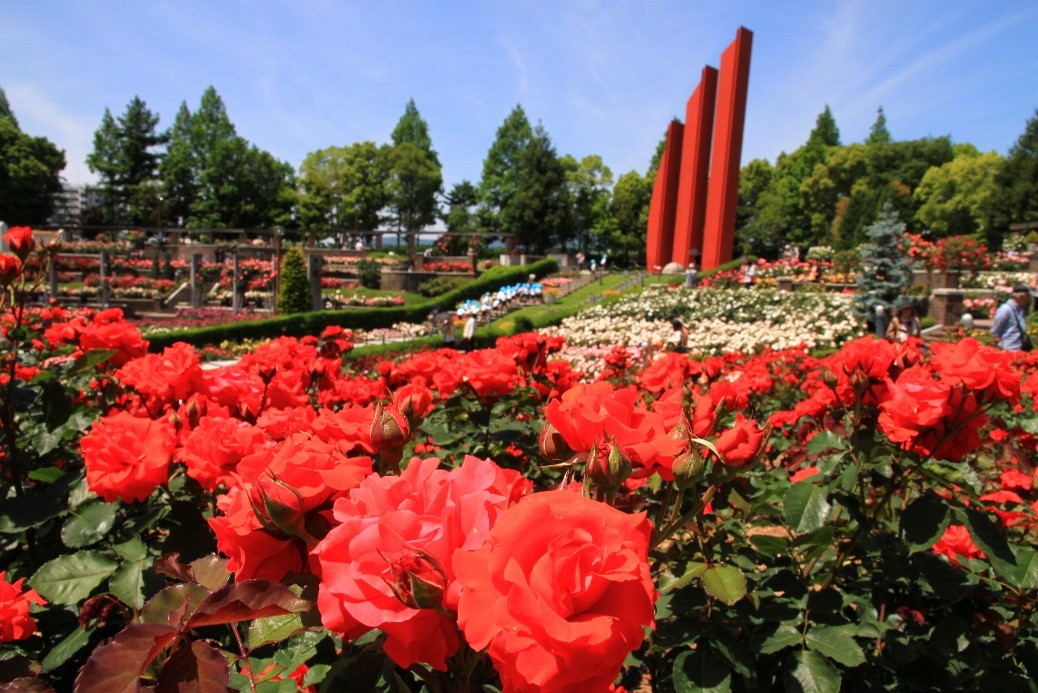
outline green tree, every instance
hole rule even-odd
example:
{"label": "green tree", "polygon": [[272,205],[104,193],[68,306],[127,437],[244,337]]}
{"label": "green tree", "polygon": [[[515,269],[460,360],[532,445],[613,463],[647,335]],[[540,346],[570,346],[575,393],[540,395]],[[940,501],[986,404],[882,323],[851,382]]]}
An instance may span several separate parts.
{"label": "green tree", "polygon": [[196,167],[194,151],[192,145],[191,114],[186,103],[182,102],[172,126],[168,133],[170,139],[167,151],[159,166],[159,175],[162,182],[165,201],[162,207],[163,213],[163,220],[170,221],[177,226],[185,226],[190,218],[192,206],[199,194],[199,185],[195,178]]}
{"label": "green tree", "polygon": [[840,146],[840,134],[834,117],[828,105],[826,105],[822,113],[817,117],[815,126],[810,134],[808,142],[809,146],[814,143],[818,143],[825,147],[833,147]]}
{"label": "green tree", "polygon": [[522,162],[533,137],[533,130],[521,105],[517,105],[507,117],[497,131],[495,140],[492,144],[483,163],[482,176],[479,187],[480,195],[480,218],[483,229],[489,232],[500,232],[504,224],[503,219],[504,210],[519,186],[519,182],[522,177]]}
{"label": "green tree", "polygon": [[60,172],[65,168],[65,153],[45,138],[31,136],[21,131],[1,89],[0,92],[0,220],[12,225],[40,225],[46,222],[54,207],[53,196],[61,190]]}
{"label": "green tree", "polygon": [[9,120],[16,128],[20,129],[18,122],[11,109],[5,93],[1,87],[0,90],[0,118]]}
{"label": "green tree", "polygon": [[970,235],[984,232],[984,211],[995,189],[995,176],[1005,160],[995,151],[981,154],[971,144],[955,147],[957,154],[955,158],[939,167],[930,167],[913,194],[918,206],[917,218],[939,236],[957,235]]}
{"label": "green tree", "polygon": [[879,218],[866,228],[867,244],[861,248],[861,263],[858,276],[855,309],[863,318],[873,320],[878,305],[889,310],[899,296],[903,295],[912,282],[913,276],[911,262],[904,250],[905,224],[899,218],[892,204],[887,201],[881,209]]}
{"label": "green tree", "polygon": [[282,314],[291,314],[312,311],[312,302],[310,284],[307,276],[305,256],[301,246],[293,245],[288,247],[281,261],[279,281],[278,312]]}
{"label": "green tree", "polygon": [[613,183],[612,172],[603,162],[599,155],[590,155],[577,162],[571,155],[564,155],[560,161],[564,169],[571,207],[570,216],[578,250],[588,253],[591,239],[596,229],[600,228],[606,217],[610,215],[610,193]]}
{"label": "green tree", "polygon": [[160,203],[158,177],[158,170],[162,155],[157,149],[168,143],[170,134],[157,132],[159,116],[151,112],[144,101],[135,96],[118,119],[114,119],[106,107],[99,129],[94,134],[94,148],[86,161],[91,171],[99,174],[103,205],[110,223],[124,223],[143,225],[156,222],[156,212]]}
{"label": "green tree", "polygon": [[465,252],[469,237],[451,234],[476,232],[478,219],[475,210],[479,198],[477,189],[470,181],[464,180],[459,183],[455,184],[445,196],[447,207],[441,215],[441,219],[447,228],[447,253],[453,255],[459,255]]}
{"label": "green tree", "polygon": [[649,203],[651,198],[652,188],[647,178],[632,170],[619,178],[613,188],[609,208],[610,214],[602,218],[593,230],[595,236],[601,249],[607,249],[618,257],[617,264],[628,265],[633,261],[640,265],[644,265],[644,257],[647,229]]}
{"label": "green tree", "polygon": [[432,144],[427,125],[411,98],[392,133],[393,146],[389,156],[389,179],[388,183],[389,205],[393,220],[399,229],[407,233],[408,257],[413,256],[418,232],[435,221],[437,212],[437,195],[442,189],[442,168]]}
{"label": "green tree", "polygon": [[990,247],[1001,247],[1005,235],[1009,233],[1009,224],[1038,221],[1038,108],[1026,125],[1024,131],[1009,151],[1006,160],[995,174],[995,189],[985,208],[987,240]]}
{"label": "green tree", "polygon": [[881,106],[877,110],[877,117],[870,129],[869,134],[865,142],[866,145],[883,144],[889,144],[892,140],[890,133],[887,128],[885,115]]}
{"label": "green tree", "polygon": [[290,223],[294,194],[294,169],[239,137],[215,88],[211,86],[203,93],[198,111],[193,114],[182,104],[170,135],[170,147],[159,169],[168,201],[167,211],[179,222],[189,227],[255,227]]}
{"label": "green tree", "polygon": [[568,236],[570,226],[569,211],[569,198],[564,170],[548,135],[542,126],[538,125],[520,159],[518,168],[522,173],[503,210],[502,221],[506,230],[516,235],[518,241],[535,254],[544,254]]}

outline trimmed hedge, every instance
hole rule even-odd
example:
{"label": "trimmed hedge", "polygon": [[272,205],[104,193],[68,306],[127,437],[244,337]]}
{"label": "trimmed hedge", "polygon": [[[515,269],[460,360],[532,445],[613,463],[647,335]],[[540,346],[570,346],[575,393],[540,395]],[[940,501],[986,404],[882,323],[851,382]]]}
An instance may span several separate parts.
{"label": "trimmed hedge", "polygon": [[431,312],[455,309],[460,302],[470,299],[477,299],[486,293],[510,284],[526,281],[530,274],[541,277],[557,272],[558,266],[556,260],[546,259],[530,265],[511,267],[500,266],[489,269],[470,282],[433,299],[408,306],[363,308],[351,307],[340,310],[329,310],[274,317],[269,319],[230,323],[187,330],[156,334],[148,337],[151,351],[157,352],[177,342],[184,342],[197,347],[218,344],[225,341],[261,340],[284,336],[300,337],[319,334],[329,325],[337,325],[349,329],[370,329],[387,328],[400,322],[423,323]]}

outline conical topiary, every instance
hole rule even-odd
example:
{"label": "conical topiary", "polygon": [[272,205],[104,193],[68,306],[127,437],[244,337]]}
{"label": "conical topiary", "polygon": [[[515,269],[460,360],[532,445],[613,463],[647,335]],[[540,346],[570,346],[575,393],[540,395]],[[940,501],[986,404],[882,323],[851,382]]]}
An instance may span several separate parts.
{"label": "conical topiary", "polygon": [[282,259],[280,268],[278,306],[278,312],[282,314],[290,314],[312,311],[312,302],[309,282],[306,272],[305,259],[303,251],[299,246],[290,246]]}

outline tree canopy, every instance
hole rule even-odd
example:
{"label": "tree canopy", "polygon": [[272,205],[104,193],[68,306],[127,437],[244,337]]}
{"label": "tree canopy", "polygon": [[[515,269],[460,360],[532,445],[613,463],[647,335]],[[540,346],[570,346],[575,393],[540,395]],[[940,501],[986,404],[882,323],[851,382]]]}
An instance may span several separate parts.
{"label": "tree canopy", "polygon": [[0,220],[12,225],[39,225],[45,223],[54,208],[54,195],[62,189],[60,174],[65,167],[65,152],[45,138],[32,136],[22,132],[2,89],[0,89]]}

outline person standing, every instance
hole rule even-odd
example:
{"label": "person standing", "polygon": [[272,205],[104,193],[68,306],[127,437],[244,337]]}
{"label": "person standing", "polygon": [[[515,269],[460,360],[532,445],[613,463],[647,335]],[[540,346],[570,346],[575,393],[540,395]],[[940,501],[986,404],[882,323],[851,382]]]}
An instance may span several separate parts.
{"label": "person standing", "polygon": [[751,288],[755,280],[756,274],[756,265],[748,257],[744,257],[742,264],[742,282],[745,288]]}
{"label": "person standing", "polygon": [[889,324],[886,330],[887,339],[894,343],[905,343],[910,337],[921,338],[921,325],[916,313],[911,299],[903,298],[898,301],[896,314]]}
{"label": "person standing", "polygon": [[694,261],[690,261],[685,271],[685,288],[694,288],[697,283],[697,269]]}
{"label": "person standing", "polygon": [[669,341],[673,346],[674,350],[679,353],[686,353],[687,351],[689,333],[687,328],[680,319],[674,318],[671,323],[674,330]]}
{"label": "person standing", "polygon": [[1031,343],[1026,331],[1026,309],[1031,300],[1030,289],[1022,284],[1013,288],[1012,294],[996,311],[993,323],[990,329],[990,334],[994,336],[999,347],[1007,351],[1030,351]]}
{"label": "person standing", "polygon": [[467,316],[463,328],[463,343],[465,351],[471,351],[474,346],[474,335],[476,324],[476,316],[475,312],[470,311]]}

